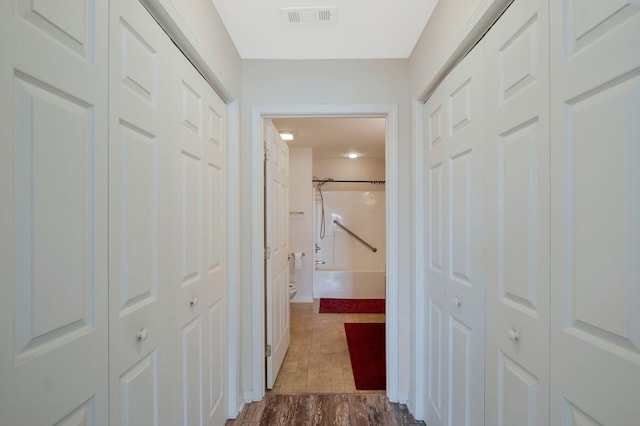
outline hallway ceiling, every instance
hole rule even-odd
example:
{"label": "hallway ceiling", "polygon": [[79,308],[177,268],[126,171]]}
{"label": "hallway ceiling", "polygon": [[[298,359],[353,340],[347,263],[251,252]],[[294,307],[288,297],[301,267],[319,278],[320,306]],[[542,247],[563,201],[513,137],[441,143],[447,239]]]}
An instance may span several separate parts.
{"label": "hallway ceiling", "polygon": [[292,148],[308,147],[313,149],[313,157],[323,159],[345,158],[346,154],[352,152],[359,153],[362,158],[385,158],[385,118],[283,118],[281,119],[273,119],[273,123],[280,132],[293,132],[295,140],[287,144]]}
{"label": "hallway ceiling", "polygon": [[408,58],[423,30],[438,0],[241,0],[212,0],[228,31],[242,59],[343,59]]}

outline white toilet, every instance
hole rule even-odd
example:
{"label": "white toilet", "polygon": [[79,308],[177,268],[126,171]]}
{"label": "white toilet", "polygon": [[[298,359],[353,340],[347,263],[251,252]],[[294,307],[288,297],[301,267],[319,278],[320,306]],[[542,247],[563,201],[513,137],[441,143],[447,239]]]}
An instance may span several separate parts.
{"label": "white toilet", "polygon": [[290,300],[294,297],[297,292],[297,287],[295,283],[296,282],[289,282],[288,286],[289,296],[289,300]]}

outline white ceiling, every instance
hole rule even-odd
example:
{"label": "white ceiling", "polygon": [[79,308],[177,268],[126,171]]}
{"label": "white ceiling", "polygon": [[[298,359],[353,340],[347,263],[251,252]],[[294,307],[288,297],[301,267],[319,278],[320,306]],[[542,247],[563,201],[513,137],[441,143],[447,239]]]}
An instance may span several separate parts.
{"label": "white ceiling", "polygon": [[[239,52],[242,59],[337,59],[408,58],[424,28],[438,0],[212,0]],[[335,6],[334,18],[328,23],[289,23],[280,8],[303,7],[324,7]]]}
{"label": "white ceiling", "polygon": [[291,148],[308,147],[313,149],[313,158],[345,158],[348,153],[354,152],[360,154],[362,158],[385,158],[385,118],[361,118],[295,118],[273,119],[273,123],[281,133],[286,131],[294,133],[294,141],[288,143]]}

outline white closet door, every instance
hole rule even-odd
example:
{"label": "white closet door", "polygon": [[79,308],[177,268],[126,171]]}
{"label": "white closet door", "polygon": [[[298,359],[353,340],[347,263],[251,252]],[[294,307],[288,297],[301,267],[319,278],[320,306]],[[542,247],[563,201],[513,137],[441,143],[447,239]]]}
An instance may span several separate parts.
{"label": "white closet door", "polygon": [[444,158],[448,115],[443,104],[443,90],[440,86],[427,101],[424,108],[426,168],[426,193],[427,215],[425,229],[427,229],[427,246],[426,275],[428,284],[427,299],[425,304],[427,325],[425,332],[427,353],[426,384],[426,422],[433,426],[445,425],[446,401],[446,380],[445,373],[447,364],[446,349],[448,340],[445,327],[446,279],[446,270],[448,266],[446,231],[444,219],[446,200],[445,162]]}
{"label": "white closet door", "polygon": [[4,426],[37,425],[106,425],[108,417],[107,332],[107,3],[90,1],[38,2],[18,0],[0,2],[0,183],[0,368],[0,423]]}
{"label": "white closet door", "polygon": [[640,418],[640,244],[640,47],[640,3],[636,1],[614,0],[609,1],[583,0],[567,2],[551,2],[551,224],[551,423],[566,425],[637,425]]}
{"label": "white closet door", "polygon": [[427,198],[428,202],[429,256],[428,268],[429,286],[427,305],[429,322],[428,367],[428,422],[432,424],[461,425],[482,424],[484,416],[484,281],[482,243],[482,138],[478,136],[482,131],[480,119],[482,96],[479,64],[483,51],[482,42],[453,70],[427,105],[427,161],[428,167]]}
{"label": "white closet door", "polygon": [[110,403],[111,423],[115,425],[177,424],[171,406],[173,393],[170,382],[172,361],[169,327],[171,318],[172,282],[172,220],[175,216],[171,195],[175,187],[169,157],[174,143],[168,124],[167,104],[173,101],[168,95],[170,60],[167,50],[173,47],[170,40],[138,1],[115,0],[110,3],[110,95],[109,193],[110,345]]}
{"label": "white closet door", "polygon": [[202,77],[180,52],[174,49],[174,59],[178,71],[172,84],[174,95],[171,121],[175,123],[175,157],[177,164],[179,188],[177,194],[179,231],[177,240],[179,251],[176,259],[179,265],[179,276],[176,283],[177,295],[173,307],[177,313],[176,328],[179,365],[180,417],[182,425],[221,424],[226,420],[227,356],[226,320],[227,314],[226,283],[226,199],[226,106]]}
{"label": "white closet door", "polygon": [[445,81],[446,108],[449,114],[446,131],[445,160],[446,200],[445,211],[447,271],[447,286],[445,303],[448,363],[447,367],[448,397],[448,425],[483,425],[484,411],[484,356],[485,328],[484,319],[485,289],[483,241],[483,172],[483,139],[477,135],[483,132],[481,117],[483,109],[483,84],[479,65],[484,53],[483,43],[479,43],[450,74]]}
{"label": "white closet door", "polygon": [[266,365],[266,381],[268,389],[272,389],[290,343],[290,311],[288,293],[289,269],[288,249],[289,201],[289,147],[281,138],[278,131],[269,119],[265,124],[264,135],[267,160],[265,162],[265,233],[267,250],[266,263],[266,312],[267,320],[266,343],[271,349],[271,354],[267,356]]}
{"label": "white closet door", "polygon": [[486,35],[486,78],[489,91],[486,99],[487,123],[487,200],[489,204],[487,218],[487,294],[486,421],[487,425],[544,425],[549,423],[549,185],[549,113],[548,7],[546,1],[515,1]]}

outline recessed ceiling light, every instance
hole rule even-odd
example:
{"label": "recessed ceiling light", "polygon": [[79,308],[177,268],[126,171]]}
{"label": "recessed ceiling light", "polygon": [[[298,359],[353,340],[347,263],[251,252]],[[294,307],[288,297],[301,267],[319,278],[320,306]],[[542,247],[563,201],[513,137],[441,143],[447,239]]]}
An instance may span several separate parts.
{"label": "recessed ceiling light", "polygon": [[291,133],[280,133],[281,138],[285,141],[291,141],[294,139],[294,135]]}
{"label": "recessed ceiling light", "polygon": [[359,157],[359,154],[355,153],[350,153],[346,156],[351,159],[355,159]]}

